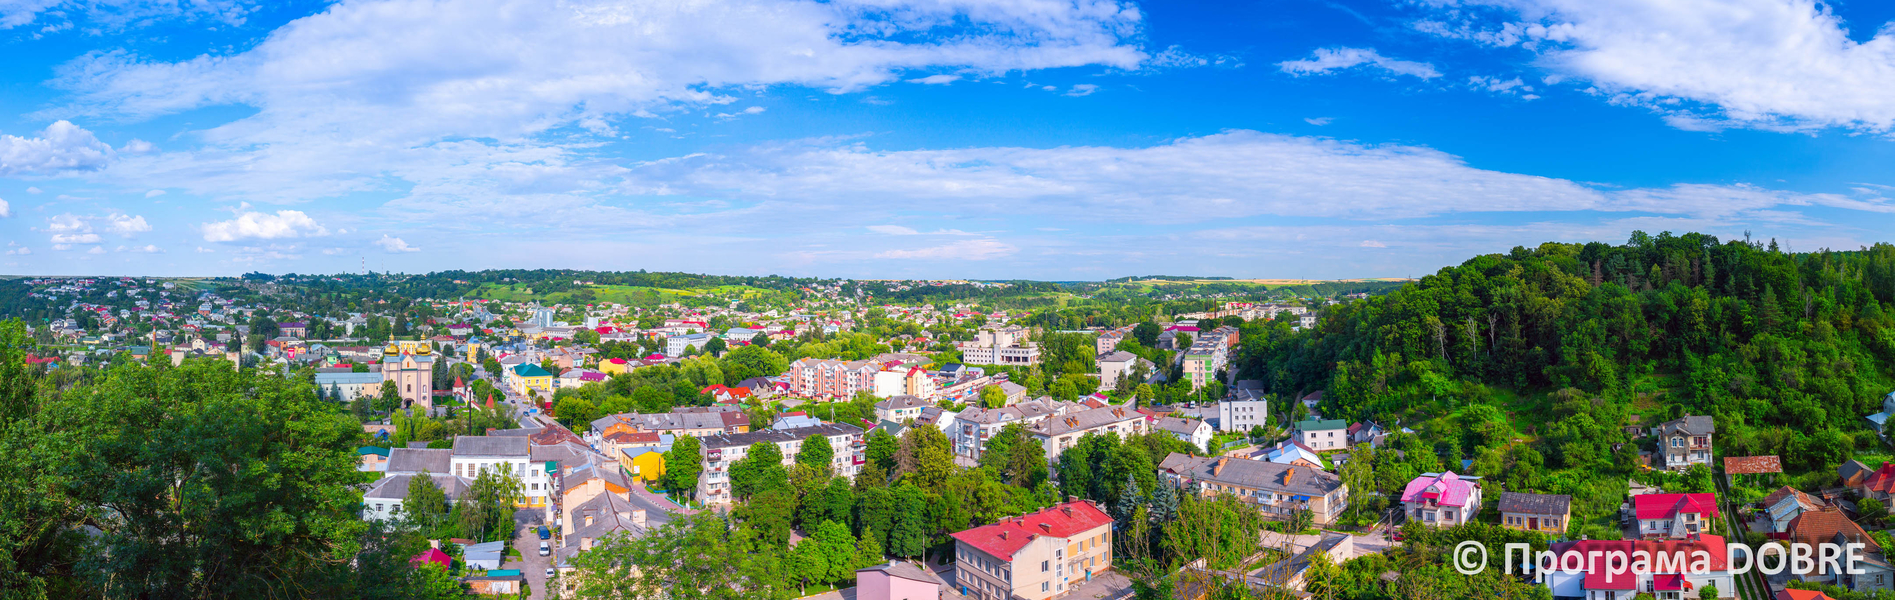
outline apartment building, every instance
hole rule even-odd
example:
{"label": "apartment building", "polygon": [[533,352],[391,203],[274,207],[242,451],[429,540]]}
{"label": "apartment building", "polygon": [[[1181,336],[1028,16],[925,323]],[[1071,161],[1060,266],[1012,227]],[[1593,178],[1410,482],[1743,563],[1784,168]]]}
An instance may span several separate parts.
{"label": "apartment building", "polygon": [[1150,364],[1130,352],[1122,351],[1111,351],[1100,355],[1095,359],[1099,369],[1101,385],[1108,388],[1115,385],[1121,376],[1131,376],[1137,368],[1140,363]]}
{"label": "apartment building", "polygon": [[591,424],[593,429],[601,437],[621,433],[645,432],[663,435],[686,436],[702,438],[714,435],[744,433],[750,431],[750,418],[748,414],[733,407],[680,407],[666,413],[625,413],[610,415],[594,420]]}
{"label": "apartment building", "polygon": [[1026,340],[1027,330],[1018,326],[982,328],[976,335],[976,340],[960,344],[964,363],[969,364],[1020,365],[1025,366],[1038,364],[1041,352],[1034,343]]}
{"label": "apartment building", "polygon": [[1158,467],[1158,474],[1167,481],[1203,496],[1230,494],[1245,502],[1255,504],[1265,516],[1276,519],[1286,519],[1298,510],[1308,510],[1316,524],[1330,524],[1347,508],[1349,491],[1338,475],[1312,468],[1231,457],[1195,457],[1180,453],[1171,453]]}
{"label": "apartment building", "polygon": [[1269,407],[1268,398],[1258,389],[1237,389],[1232,391],[1231,395],[1218,403],[1218,430],[1228,432],[1246,432],[1255,427],[1269,425]]}
{"label": "apartment building", "polygon": [[1051,418],[1043,419],[1028,427],[1035,440],[1043,445],[1047,460],[1056,461],[1064,450],[1071,447],[1087,434],[1117,434],[1122,438],[1147,431],[1147,422],[1144,414],[1130,408],[1117,406],[1106,407],[1077,411]]}
{"label": "apartment building", "polygon": [[785,378],[789,385],[789,393],[810,398],[847,398],[859,391],[873,391],[875,374],[880,371],[878,364],[870,360],[844,361],[829,359],[803,358],[791,364]]}
{"label": "apartment building", "polygon": [[673,335],[666,338],[666,355],[673,358],[682,356],[688,348],[695,348],[701,352],[714,336],[706,333],[693,333],[681,335]]}
{"label": "apartment building", "polygon": [[1194,390],[1199,389],[1216,378],[1219,371],[1226,367],[1228,359],[1228,347],[1216,338],[1194,342],[1183,357],[1183,375],[1192,385]]}
{"label": "apartment building", "polygon": [[1348,423],[1342,420],[1321,420],[1309,419],[1297,423],[1294,437],[1308,447],[1320,452],[1345,449],[1349,446]]}
{"label": "apartment building", "polygon": [[1050,417],[1057,416],[1082,408],[1080,405],[1047,399],[1026,401],[996,409],[971,407],[956,415],[953,431],[947,431],[958,455],[977,459],[984,451],[985,443],[1008,424],[1016,423],[1031,426]]}
{"label": "apartment building", "polygon": [[703,455],[702,470],[698,480],[697,497],[707,504],[729,505],[733,502],[729,474],[730,466],[746,457],[749,447],[757,443],[775,443],[782,453],[784,467],[792,466],[803,443],[829,443],[833,451],[831,470],[837,475],[853,479],[865,462],[864,429],[848,424],[825,424],[815,426],[781,430],[774,429],[744,433],[715,435],[703,438],[701,445]]}
{"label": "apartment building", "polygon": [[980,600],[1044,600],[1069,594],[1077,587],[1110,569],[1112,565],[1112,518],[1097,504],[1088,499],[1064,503],[1030,514],[951,534],[956,544],[956,583],[964,597]]}

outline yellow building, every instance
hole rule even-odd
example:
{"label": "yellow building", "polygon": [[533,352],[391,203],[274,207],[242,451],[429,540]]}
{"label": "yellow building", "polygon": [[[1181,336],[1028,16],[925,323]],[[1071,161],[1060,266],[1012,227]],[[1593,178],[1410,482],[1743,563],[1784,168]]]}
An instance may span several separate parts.
{"label": "yellow building", "polygon": [[613,358],[599,361],[598,370],[608,376],[627,373],[631,372],[632,364],[631,360],[620,358]]}
{"label": "yellow building", "polygon": [[626,474],[635,479],[641,479],[647,482],[654,482],[664,475],[665,469],[664,448],[653,446],[627,447],[620,451],[618,455],[621,466]]}
{"label": "yellow building", "polygon": [[524,396],[535,390],[548,394],[552,394],[552,375],[538,365],[530,363],[522,363],[507,370],[506,377],[506,382],[516,394]]}

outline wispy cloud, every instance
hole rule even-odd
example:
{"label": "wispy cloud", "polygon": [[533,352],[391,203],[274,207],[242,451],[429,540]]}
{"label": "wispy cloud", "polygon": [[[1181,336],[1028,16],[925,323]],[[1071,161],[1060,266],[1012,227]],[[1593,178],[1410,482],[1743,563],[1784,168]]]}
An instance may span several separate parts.
{"label": "wispy cloud", "polygon": [[1311,59],[1285,61],[1277,64],[1282,72],[1300,76],[1321,74],[1363,66],[1371,67],[1388,73],[1430,79],[1441,75],[1430,63],[1394,59],[1382,56],[1373,48],[1338,47],[1317,49]]}

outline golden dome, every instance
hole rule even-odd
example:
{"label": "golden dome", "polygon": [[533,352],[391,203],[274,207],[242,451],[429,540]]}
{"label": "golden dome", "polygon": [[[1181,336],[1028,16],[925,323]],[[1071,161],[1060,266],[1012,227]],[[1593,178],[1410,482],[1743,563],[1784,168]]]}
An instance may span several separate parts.
{"label": "golden dome", "polygon": [[399,345],[392,342],[385,347],[384,354],[387,356],[396,356],[400,354],[400,350]]}
{"label": "golden dome", "polygon": [[415,351],[415,354],[420,355],[431,355],[432,350],[430,345],[419,345]]}

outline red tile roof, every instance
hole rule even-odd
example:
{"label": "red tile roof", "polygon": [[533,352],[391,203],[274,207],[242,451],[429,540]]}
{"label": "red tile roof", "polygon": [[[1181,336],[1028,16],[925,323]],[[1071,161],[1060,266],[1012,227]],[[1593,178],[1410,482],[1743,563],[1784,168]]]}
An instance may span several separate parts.
{"label": "red tile roof", "polygon": [[954,533],[952,537],[1000,559],[1011,561],[1015,553],[1039,536],[1066,538],[1112,523],[1112,518],[1090,499],[1063,503],[1038,512],[988,525]]}
{"label": "red tile roof", "polygon": [[1868,536],[1866,532],[1840,511],[1835,510],[1806,511],[1788,523],[1791,541],[1811,544],[1836,543],[1836,537],[1840,535],[1847,540],[1843,543],[1864,543],[1868,552],[1878,553],[1882,550],[1878,543]]}
{"label": "red tile roof", "polygon": [[1779,457],[1774,455],[1764,456],[1732,457],[1724,458],[1725,470],[1727,474],[1748,474],[1779,473],[1783,472]]}
{"label": "red tile roof", "polygon": [[1714,495],[1709,493],[1682,494],[1678,493],[1648,494],[1633,497],[1637,519],[1669,519],[1680,513],[1709,513],[1714,517],[1719,515]]}
{"label": "red tile roof", "polygon": [[1895,493],[1895,462],[1889,462],[1878,469],[1863,482],[1865,492]]}

